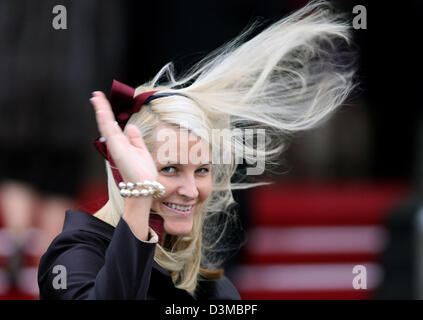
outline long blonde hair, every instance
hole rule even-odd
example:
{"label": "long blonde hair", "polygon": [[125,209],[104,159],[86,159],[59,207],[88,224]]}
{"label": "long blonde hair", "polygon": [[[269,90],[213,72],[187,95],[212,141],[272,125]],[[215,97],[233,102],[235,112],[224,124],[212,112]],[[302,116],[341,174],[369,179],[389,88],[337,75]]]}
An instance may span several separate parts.
{"label": "long blonde hair", "polygon": [[[231,144],[233,153],[241,151],[247,162],[249,155],[264,157],[267,165],[278,162],[290,135],[295,132],[312,128],[322,123],[339,106],[343,103],[355,86],[353,79],[355,72],[354,57],[351,50],[340,50],[344,44],[351,45],[350,26],[343,15],[333,13],[332,6],[326,1],[310,1],[306,6],[271,25],[254,37],[247,39],[257,27],[255,23],[235,39],[208,55],[182,75],[177,77],[172,63],[166,64],[152,80],[136,89],[135,96],[153,89],[162,92],[179,92],[185,96],[171,96],[153,100],[130,118],[129,122],[138,126],[150,151],[154,149],[153,132],[162,123],[190,130],[213,145],[220,145],[220,137],[213,136],[212,129],[266,128],[266,143],[262,147],[247,143],[235,129],[231,141],[223,141],[224,144]],[[167,246],[157,245],[155,260],[170,272],[176,286],[195,294],[198,281],[213,278],[213,271],[220,267],[222,250],[226,249],[223,237],[235,215],[232,190],[254,187],[268,182],[255,183],[231,180],[238,166],[233,156],[230,164],[212,164],[213,191],[209,198],[196,212],[192,231],[189,235],[177,236],[166,235]],[[106,160],[109,194],[109,201],[103,209],[109,212],[109,222],[116,226],[123,212],[123,203],[109,166]]]}

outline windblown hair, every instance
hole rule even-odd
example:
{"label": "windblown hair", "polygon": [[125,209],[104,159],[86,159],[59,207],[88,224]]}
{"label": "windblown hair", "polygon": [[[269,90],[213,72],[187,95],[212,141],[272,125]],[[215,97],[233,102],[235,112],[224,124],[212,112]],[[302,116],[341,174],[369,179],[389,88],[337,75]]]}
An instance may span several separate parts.
{"label": "windblown hair", "polygon": [[[328,1],[310,1],[306,6],[271,25],[253,37],[257,24],[251,26],[235,39],[207,56],[181,76],[176,76],[172,63],[166,64],[152,80],[136,89],[135,96],[153,89],[162,92],[178,92],[185,96],[175,95],[153,100],[130,118],[129,122],[138,126],[150,152],[154,149],[153,131],[162,123],[187,129],[214,146],[221,147],[220,137],[213,134],[212,129],[226,129],[233,130],[231,141],[223,141],[223,144],[231,144],[233,153],[241,151],[248,163],[252,163],[253,157],[262,156],[268,165],[278,162],[288,140],[293,133],[318,126],[342,104],[355,86],[353,79],[355,73],[354,54],[349,48],[352,43],[350,25],[343,14],[336,14]],[[235,204],[232,194],[232,190],[252,187],[269,183],[265,182],[254,183],[231,180],[238,166],[232,156],[232,164],[212,164],[213,191],[207,201],[195,212],[193,229],[189,235],[177,236],[166,235],[167,245],[157,245],[155,260],[170,272],[176,286],[195,294],[198,281],[213,279],[213,271],[220,266],[223,251],[227,249],[223,236],[236,215],[232,209]],[[109,194],[108,209],[112,223],[116,226],[123,212],[124,203],[112,175],[109,164],[106,160]],[[262,146],[247,143],[235,128],[244,129],[266,128],[266,144]],[[341,49],[346,43],[348,50]]]}

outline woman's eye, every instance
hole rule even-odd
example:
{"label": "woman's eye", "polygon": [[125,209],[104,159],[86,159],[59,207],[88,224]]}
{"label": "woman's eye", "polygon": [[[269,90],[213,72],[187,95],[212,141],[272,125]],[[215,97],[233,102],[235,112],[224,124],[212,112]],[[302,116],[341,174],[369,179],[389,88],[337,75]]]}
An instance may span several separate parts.
{"label": "woman's eye", "polygon": [[166,167],[161,169],[161,171],[165,172],[166,173],[172,173],[175,171],[171,171],[168,169],[172,169],[176,170],[176,168],[171,166],[170,167]]}
{"label": "woman's eye", "polygon": [[[175,173],[177,169],[175,167],[171,166],[163,168],[160,170],[165,173],[170,174]],[[197,172],[203,174],[205,174],[209,172],[209,169],[207,168],[201,168],[196,171]]]}
{"label": "woman's eye", "polygon": [[[199,173],[205,173],[209,172],[208,168],[201,168],[199,169],[197,169],[201,172]],[[202,170],[204,170],[204,171],[200,171]]]}

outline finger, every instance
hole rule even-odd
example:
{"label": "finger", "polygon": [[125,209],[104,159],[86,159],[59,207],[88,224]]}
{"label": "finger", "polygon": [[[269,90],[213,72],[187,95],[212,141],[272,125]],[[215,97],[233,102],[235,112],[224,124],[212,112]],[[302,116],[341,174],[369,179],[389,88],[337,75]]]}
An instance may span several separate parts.
{"label": "finger", "polygon": [[118,124],[114,121],[110,121],[106,119],[106,116],[104,111],[100,111],[96,112],[96,119],[98,128],[102,137],[103,137],[109,141],[112,137],[120,134],[121,130]]}
{"label": "finger", "polygon": [[101,134],[106,140],[108,149],[114,159],[118,158],[125,153],[124,151],[128,146],[128,141],[121,129],[115,120],[111,107],[109,103],[103,94],[94,94],[93,93],[94,97],[90,99],[96,111],[96,118],[99,130]]}
{"label": "finger", "polygon": [[136,126],[132,124],[128,124],[126,128],[126,130],[128,137],[130,143],[134,146],[138,148],[147,150],[144,140],[140,131],[137,126]]}
{"label": "finger", "polygon": [[96,119],[99,130],[102,136],[104,136],[108,141],[112,135],[117,134],[123,134],[120,128],[117,124],[109,103],[105,97],[103,93],[93,93],[93,97],[90,100],[93,105],[96,112]]}
{"label": "finger", "polygon": [[100,112],[98,111],[104,112],[106,116],[105,119],[111,121],[116,121],[116,120],[113,113],[112,108],[108,100],[102,92],[98,91],[94,92],[93,91],[93,96],[90,100],[95,103],[93,103],[94,108],[96,112]]}

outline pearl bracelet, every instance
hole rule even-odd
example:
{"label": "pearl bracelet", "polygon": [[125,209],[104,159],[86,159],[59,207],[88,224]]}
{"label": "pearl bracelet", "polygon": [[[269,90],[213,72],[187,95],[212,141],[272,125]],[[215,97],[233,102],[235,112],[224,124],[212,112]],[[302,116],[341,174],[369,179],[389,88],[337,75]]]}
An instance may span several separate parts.
{"label": "pearl bracelet", "polygon": [[[132,196],[136,197],[143,196],[148,197],[146,196],[152,195],[155,200],[161,197],[165,194],[165,189],[163,185],[156,181],[145,180],[144,182],[138,182],[134,183],[130,182],[124,183],[126,182],[119,182],[120,193],[122,197],[132,197]],[[136,187],[144,188],[140,190],[136,189]]]}

